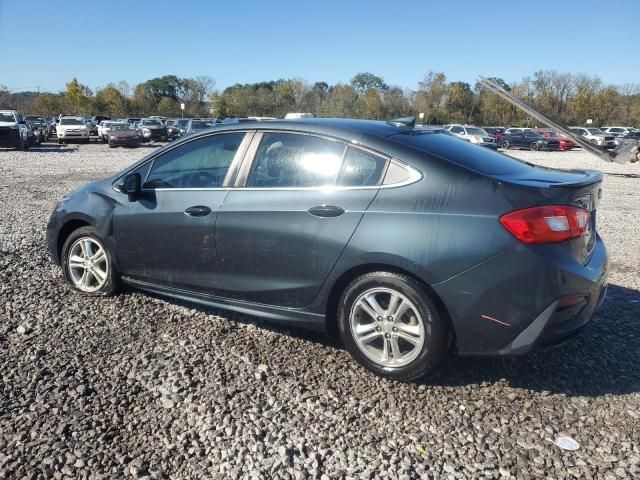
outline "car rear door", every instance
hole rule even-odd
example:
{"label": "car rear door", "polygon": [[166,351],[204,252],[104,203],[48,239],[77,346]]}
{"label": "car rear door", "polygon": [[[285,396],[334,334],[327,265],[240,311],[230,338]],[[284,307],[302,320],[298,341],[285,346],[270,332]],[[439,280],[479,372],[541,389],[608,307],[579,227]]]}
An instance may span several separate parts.
{"label": "car rear door", "polygon": [[218,279],[223,295],[248,301],[288,307],[304,307],[312,302],[376,194],[388,159],[372,152],[349,147],[340,141],[305,134],[281,132],[257,132],[238,178],[237,187],[230,192],[219,210],[216,228],[216,240],[219,270]]}
{"label": "car rear door", "polygon": [[131,203],[125,199],[114,209],[113,225],[119,271],[124,275],[153,283],[194,290],[210,291],[214,289],[217,269],[214,230],[218,210],[228,192],[228,186],[225,182],[231,181],[250,141],[253,132],[228,132],[195,138],[162,153],[139,169],[144,181],[142,195]]}

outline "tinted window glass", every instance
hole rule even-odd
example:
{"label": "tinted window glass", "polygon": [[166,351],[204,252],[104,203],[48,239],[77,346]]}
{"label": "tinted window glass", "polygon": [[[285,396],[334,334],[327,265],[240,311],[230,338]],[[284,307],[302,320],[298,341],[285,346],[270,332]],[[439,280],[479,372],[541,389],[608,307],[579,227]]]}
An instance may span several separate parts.
{"label": "tinted window glass", "polygon": [[461,127],[457,126],[455,126],[451,128],[450,131],[454,133],[464,133],[464,131]]}
{"label": "tinted window glass", "polygon": [[155,159],[145,186],[149,188],[208,188],[221,187],[236,152],[245,134],[240,132],[205,137],[181,145],[161,155]]}
{"label": "tinted window glass", "polygon": [[439,134],[429,134],[415,135],[396,134],[389,138],[430,154],[434,155],[476,171],[488,174],[503,174],[527,170],[532,168],[525,163],[500,153],[495,152],[483,147],[479,147],[467,142],[462,142],[448,136]]}
{"label": "tinted window glass", "polygon": [[387,161],[383,158],[358,149],[349,148],[345,157],[340,176],[337,182],[338,186],[368,186],[377,185],[383,172]]}
{"label": "tinted window glass", "polygon": [[256,154],[247,185],[253,187],[316,187],[334,184],[340,170],[344,148],[342,143],[306,135],[273,133],[265,133]]}

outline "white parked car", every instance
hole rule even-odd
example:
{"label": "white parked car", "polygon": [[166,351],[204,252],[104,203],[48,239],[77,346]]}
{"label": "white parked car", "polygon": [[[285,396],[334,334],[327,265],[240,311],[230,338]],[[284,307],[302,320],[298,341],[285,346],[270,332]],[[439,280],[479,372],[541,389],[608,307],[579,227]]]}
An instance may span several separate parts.
{"label": "white parked car", "polygon": [[459,138],[478,145],[493,149],[497,149],[497,144],[495,138],[491,136],[483,129],[475,126],[454,124],[452,125],[446,125],[445,128],[454,135]]}
{"label": "white parked car", "polygon": [[17,150],[26,150],[29,148],[28,137],[28,130],[23,117],[18,111],[12,110],[0,110],[0,147],[11,147]]}
{"label": "white parked car", "polygon": [[58,124],[56,128],[58,140],[58,144],[76,141],[87,143],[90,141],[90,128],[82,117],[78,116],[61,116]]}
{"label": "white parked car", "polygon": [[108,135],[111,128],[115,125],[130,125],[126,122],[123,122],[107,120],[103,120],[97,127],[98,136],[102,141],[107,142],[108,140]]}
{"label": "white parked car", "polygon": [[589,141],[599,146],[607,148],[614,148],[616,145],[615,141],[614,141],[616,137],[612,134],[608,134],[597,128],[575,127],[570,127],[570,129],[577,134],[582,136]]}
{"label": "white parked car", "polygon": [[505,134],[522,133],[526,131],[533,131],[533,129],[532,128],[524,127],[514,127],[506,129]]}
{"label": "white parked car", "polygon": [[617,137],[628,135],[629,133],[633,133],[637,131],[637,129],[630,127],[623,127],[615,126],[613,127],[602,127],[603,132],[610,134],[612,134]]}
{"label": "white parked car", "polygon": [[284,118],[287,119],[294,119],[309,118],[313,118],[315,115],[313,113],[309,113],[291,112],[292,113],[287,113]]}

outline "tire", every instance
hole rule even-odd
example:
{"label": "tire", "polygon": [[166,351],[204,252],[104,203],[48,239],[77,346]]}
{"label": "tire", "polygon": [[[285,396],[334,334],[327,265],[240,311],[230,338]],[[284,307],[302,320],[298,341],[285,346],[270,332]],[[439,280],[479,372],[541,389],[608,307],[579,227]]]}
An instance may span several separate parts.
{"label": "tire", "polygon": [[503,142],[502,140],[501,147],[504,149],[509,149],[510,147],[509,141],[505,140]]}
{"label": "tire", "polygon": [[16,150],[19,151],[24,151],[24,143],[21,136],[18,136],[18,138],[16,146]]}
{"label": "tire", "polygon": [[540,145],[536,142],[532,142],[530,145],[530,150],[533,151],[538,151],[540,149]]}
{"label": "tire", "polygon": [[62,145],[63,143],[64,142],[60,139],[58,139],[58,145]]}
{"label": "tire", "polygon": [[[104,243],[93,227],[83,227],[74,231],[68,236],[62,248],[61,263],[65,279],[71,287],[82,295],[91,296],[109,296],[117,291],[118,283],[118,277],[114,269],[111,255]],[[91,268],[87,270],[87,264],[81,261],[90,257],[94,259],[97,255],[97,261],[93,263]],[[97,254],[101,251],[103,256]]]}
{"label": "tire", "polygon": [[[366,274],[357,278],[348,285],[342,295],[338,305],[338,326],[341,339],[347,350],[360,364],[377,375],[401,381],[409,381],[425,376],[441,361],[447,351],[449,343],[449,327],[426,288],[418,281],[405,275],[381,271]],[[405,308],[399,318],[387,311],[390,307],[395,310],[391,303],[394,296],[397,308]],[[372,296],[376,299],[377,308],[372,307],[366,300]],[[363,337],[368,337],[369,341],[363,341]],[[361,334],[356,333],[358,329],[362,330]]]}

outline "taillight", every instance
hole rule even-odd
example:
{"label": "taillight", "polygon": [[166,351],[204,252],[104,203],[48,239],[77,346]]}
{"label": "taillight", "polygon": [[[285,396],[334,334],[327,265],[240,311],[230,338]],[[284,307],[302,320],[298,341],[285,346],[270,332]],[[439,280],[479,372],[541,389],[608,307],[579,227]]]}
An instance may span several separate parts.
{"label": "taillight", "polygon": [[559,206],[546,206],[534,207],[513,211],[500,217],[500,223],[519,240],[525,243],[551,243],[564,241],[582,236],[589,225],[589,212],[582,208],[561,205]]}

